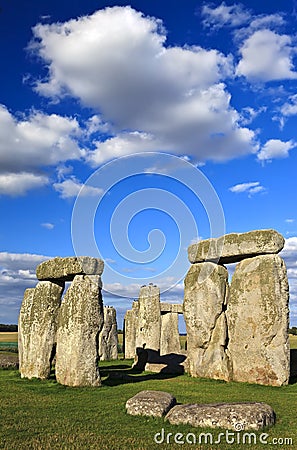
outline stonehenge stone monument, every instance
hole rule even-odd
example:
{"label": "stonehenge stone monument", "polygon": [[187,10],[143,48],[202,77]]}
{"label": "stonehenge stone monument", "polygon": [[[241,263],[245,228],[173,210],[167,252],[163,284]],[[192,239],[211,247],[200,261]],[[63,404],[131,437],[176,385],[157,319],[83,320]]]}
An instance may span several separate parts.
{"label": "stonehenge stone monument", "polygon": [[[60,383],[72,386],[100,386],[100,378],[98,364],[98,343],[99,333],[103,325],[103,309],[101,291],[102,285],[100,276],[103,270],[104,264],[102,260],[88,257],[68,257],[64,258],[54,258],[39,265],[36,271],[39,281],[35,287],[25,291],[19,317],[19,345],[20,369],[21,377],[31,378],[35,377],[43,379],[49,377],[53,358],[56,355],[56,377]],[[62,301],[62,296],[66,280],[72,282]]]}
{"label": "stonehenge stone monument", "polygon": [[[277,386],[288,384],[290,369],[290,356],[288,338],[289,313],[288,306],[289,299],[287,273],[284,262],[277,254],[283,248],[284,238],[274,230],[256,230],[247,233],[231,234],[214,239],[209,239],[190,246],[188,250],[189,259],[192,264],[185,279],[184,308],[184,315],[187,331],[188,352],[186,364],[186,368],[192,376],[201,376]],[[229,289],[227,269],[222,264],[238,262]]]}
{"label": "stonehenge stone monument", "polygon": [[290,351],[287,331],[289,323],[288,298],[288,284],[285,265],[282,259],[277,255],[263,255],[244,260],[237,265],[232,280],[228,305],[226,313],[227,317],[229,340],[228,348],[229,356],[232,361],[234,381],[244,381],[278,386],[288,383],[290,368]]}
{"label": "stonehenge stone monument", "polygon": [[[187,331],[187,356],[186,369],[193,376],[229,380],[229,360],[225,352],[227,337],[225,310],[228,294],[228,273],[225,267],[211,262],[204,262],[199,264],[195,264],[190,267],[185,279],[184,302],[184,315]],[[208,275],[203,282],[199,282],[199,277],[202,270]]]}
{"label": "stonehenge stone monument", "polygon": [[59,383],[70,386],[100,386],[101,383],[98,364],[98,342],[99,334],[102,328],[104,319],[103,314],[103,307],[101,293],[101,278],[97,275],[76,275],[66,293],[60,308],[58,318],[56,360],[56,378]]}
{"label": "stonehenge stone monument", "polygon": [[140,287],[139,299],[138,320],[136,330],[136,348],[143,348],[158,351],[160,348],[161,320],[160,303],[160,291],[158,287],[153,285]]}
{"label": "stonehenge stone monument", "polygon": [[49,378],[54,348],[56,340],[57,318],[64,286],[63,282],[57,283],[49,281],[39,281],[35,288],[26,289],[22,305],[20,310],[18,326],[19,369],[22,378],[37,378],[44,379]]}
{"label": "stonehenge stone monument", "polygon": [[282,235],[271,229],[267,229],[263,230],[255,230],[244,233],[233,233],[222,236],[218,238],[213,238],[201,241],[195,244],[190,245],[188,249],[188,257],[191,264],[207,261],[219,262],[221,264],[235,263],[249,257],[266,254],[276,254],[280,252],[284,246],[285,241]]}
{"label": "stonehenge stone monument", "polygon": [[136,352],[136,333],[138,317],[139,305],[139,301],[134,301],[132,305],[132,310],[127,310],[125,315],[124,322],[124,353],[125,359],[134,359]]}
{"label": "stonehenge stone monument", "polygon": [[183,373],[184,367],[180,365],[185,359],[185,355],[181,350],[179,338],[178,321],[178,314],[182,314],[182,304],[160,303],[160,291],[158,287],[151,284],[150,285],[141,287],[138,301],[134,301],[131,309],[126,312],[124,324],[124,336],[125,358],[134,358],[133,368],[141,370],[148,370],[154,372]]}
{"label": "stonehenge stone monument", "polygon": [[104,320],[103,327],[99,335],[99,360],[116,360],[118,357],[118,339],[117,326],[116,311],[114,307],[104,306]]}
{"label": "stonehenge stone monument", "polygon": [[67,257],[63,258],[57,257],[50,260],[45,261],[38,265],[36,271],[36,275],[39,280],[51,280],[72,281],[76,275],[102,275],[104,267],[104,262],[100,259],[89,257]]}
{"label": "stonehenge stone monument", "polygon": [[161,315],[161,324],[160,347],[160,355],[166,355],[172,353],[180,353],[181,349],[179,336],[178,321],[178,313],[169,312]]}

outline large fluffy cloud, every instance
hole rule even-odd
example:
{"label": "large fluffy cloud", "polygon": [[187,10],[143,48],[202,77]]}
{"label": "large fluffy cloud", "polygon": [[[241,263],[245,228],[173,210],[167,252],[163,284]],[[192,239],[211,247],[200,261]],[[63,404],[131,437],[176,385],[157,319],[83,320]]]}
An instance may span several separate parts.
{"label": "large fluffy cloud", "polygon": [[26,116],[18,117],[14,117],[5,106],[0,105],[0,194],[19,195],[26,193],[28,190],[48,184],[48,177],[40,172],[42,167],[53,165],[63,161],[82,158],[83,153],[76,140],[81,131],[78,123],[76,119],[60,116],[55,114],[47,115],[41,112],[33,111]]}
{"label": "large fluffy cloud", "polygon": [[41,94],[53,98],[61,98],[67,94],[79,98],[82,104],[93,108],[101,113],[104,120],[113,125],[114,136],[103,143],[99,140],[93,142],[94,151],[88,156],[93,164],[99,164],[108,159],[135,151],[159,150],[192,155],[196,159],[224,160],[240,155],[254,152],[258,149],[254,142],[254,131],[239,126],[239,115],[230,103],[231,97],[222,81],[233,74],[232,58],[214,50],[207,50],[197,46],[187,47],[165,47],[166,36],[161,22],[154,18],[144,16],[130,7],[114,7],[98,11],[92,15],[83,17],[63,23],[36,26],[33,30],[34,38],[30,48],[41,57],[48,67],[48,79],[36,83],[35,89]]}
{"label": "large fluffy cloud", "polygon": [[4,105],[0,105],[0,162],[1,172],[20,171],[53,164],[70,159],[77,159],[81,157],[81,152],[75,140],[80,131],[77,120],[66,117],[62,117],[55,114],[47,115],[41,112],[33,111],[27,116],[19,118],[13,116]]}
{"label": "large fluffy cloud", "polygon": [[293,58],[296,51],[293,45],[292,38],[287,35],[281,35],[269,29],[264,29],[256,31],[246,39],[240,49],[241,57],[236,72],[239,76],[244,76],[251,81],[266,81],[286,79],[297,79],[297,73],[294,69]]}

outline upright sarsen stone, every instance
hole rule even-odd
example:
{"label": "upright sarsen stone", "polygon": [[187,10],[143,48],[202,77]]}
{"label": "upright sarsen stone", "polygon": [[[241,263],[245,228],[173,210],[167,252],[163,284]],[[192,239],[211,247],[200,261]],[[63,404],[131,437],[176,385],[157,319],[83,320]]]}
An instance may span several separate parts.
{"label": "upright sarsen stone", "polygon": [[49,377],[56,339],[57,321],[58,312],[64,287],[64,283],[55,283],[48,281],[40,281],[35,288],[26,289],[19,316],[18,335],[19,357],[19,365],[21,377],[45,379]]}
{"label": "upright sarsen stone", "polygon": [[114,307],[106,306],[104,308],[104,322],[103,327],[99,335],[99,360],[116,360],[118,357],[118,337],[117,326],[116,311]]}
{"label": "upright sarsen stone", "polygon": [[238,381],[277,386],[287,384],[289,379],[289,353],[288,330],[289,321],[288,298],[288,283],[285,264],[278,255],[263,255],[242,261],[237,265],[231,282],[230,295],[227,312],[228,331],[229,337],[228,351],[233,365],[233,380]]}
{"label": "upright sarsen stone", "polygon": [[125,315],[124,322],[124,351],[125,359],[133,359],[136,355],[136,336],[138,319],[139,305],[139,301],[134,301],[132,305],[132,310],[127,310]]}
{"label": "upright sarsen stone", "polygon": [[101,385],[98,363],[98,344],[99,334],[103,325],[103,308],[101,292],[101,280],[100,276],[94,275],[77,275],[68,289],[61,305],[58,317],[57,343],[56,360],[56,378],[59,383],[70,386],[99,386]]}
{"label": "upright sarsen stone", "polygon": [[150,285],[141,287],[139,297],[138,322],[136,332],[136,348],[141,348],[158,351],[160,350],[161,317],[160,306],[160,290],[157,286]]}
{"label": "upright sarsen stone", "polygon": [[161,315],[161,328],[160,351],[160,355],[165,355],[173,353],[177,354],[181,352],[181,348],[180,344],[178,322],[178,313],[169,312]]}
{"label": "upright sarsen stone", "polygon": [[186,325],[187,335],[187,354],[186,369],[192,376],[199,377],[204,377],[227,380],[230,380],[230,365],[228,357],[225,350],[227,343],[227,327],[225,314],[228,292],[228,273],[225,267],[209,262],[195,264],[190,267],[185,279],[184,304],[184,317]]}

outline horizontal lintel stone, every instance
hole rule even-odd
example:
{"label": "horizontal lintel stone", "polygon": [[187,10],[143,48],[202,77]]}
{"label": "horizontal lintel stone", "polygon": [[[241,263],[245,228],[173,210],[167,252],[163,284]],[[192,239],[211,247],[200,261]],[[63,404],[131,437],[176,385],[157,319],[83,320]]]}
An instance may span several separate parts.
{"label": "horizontal lintel stone", "polygon": [[188,247],[188,257],[191,264],[198,263],[207,261],[211,261],[223,264],[235,263],[247,258],[265,254],[277,254],[283,249],[285,240],[281,234],[272,229],[264,229],[262,230],[255,230],[244,233],[235,233],[227,234],[218,238],[212,238],[193,244]]}
{"label": "horizontal lintel stone", "polygon": [[162,302],[160,304],[161,314],[172,312],[172,313],[183,314],[183,305],[181,304],[173,304]]}
{"label": "horizontal lintel stone", "polygon": [[45,261],[38,265],[36,271],[36,275],[39,280],[49,280],[72,281],[76,275],[101,275],[103,271],[104,267],[104,261],[100,259],[84,256],[78,257],[58,257]]}

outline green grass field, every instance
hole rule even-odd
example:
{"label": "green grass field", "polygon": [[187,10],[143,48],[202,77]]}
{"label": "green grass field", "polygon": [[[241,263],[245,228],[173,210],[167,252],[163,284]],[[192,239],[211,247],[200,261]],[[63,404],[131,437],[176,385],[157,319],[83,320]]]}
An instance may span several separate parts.
{"label": "green grass field", "polygon": [[[272,444],[274,438],[279,444],[273,448],[297,448],[297,380],[292,380],[292,384],[282,387],[273,387],[234,382],[228,383],[213,380],[192,378],[187,375],[177,376],[162,375],[145,372],[140,374],[132,373],[130,360],[120,360],[112,362],[100,362],[100,370],[103,384],[101,388],[71,388],[59,385],[53,377],[46,381],[21,379],[18,372],[14,370],[0,370],[0,449],[11,450],[42,449],[70,449],[126,450],[140,449],[147,450],[160,448],[171,449],[228,450],[232,449],[267,448],[267,444],[260,444],[259,439],[261,432],[256,433],[257,445],[242,443],[243,433],[234,434],[241,444],[226,443],[224,435],[219,444],[204,443],[204,436],[199,433],[211,432],[214,442],[222,430],[201,429],[188,426],[174,426],[167,423],[161,418],[136,417],[127,415],[125,409],[125,402],[139,391],[147,389],[162,390],[172,393],[180,403],[209,403],[234,401],[261,401],[270,404],[276,412],[277,422],[275,426],[266,430],[268,442]],[[185,441],[187,435],[193,443],[193,435],[187,433],[194,433],[198,445],[182,444],[174,444],[175,433],[182,433],[183,437],[177,437]],[[155,434],[160,432],[164,428],[164,443],[159,444],[154,441]],[[0,341],[12,342],[6,334],[0,334]],[[291,345],[297,347],[297,336],[291,336]],[[292,439],[292,445],[285,445],[284,439]],[[199,446],[199,435],[202,440]],[[15,332],[14,341],[17,337]]]}
{"label": "green grass field", "polygon": [[[277,418],[276,426],[264,431],[268,433],[267,442],[272,442],[272,439],[292,439],[294,444],[288,448],[297,448],[297,383],[279,388],[241,383],[227,383],[213,380],[195,379],[185,375],[175,377],[149,373],[134,374],[131,370],[131,361],[119,360],[114,362],[101,362],[100,367],[103,384],[102,388],[71,388],[59,385],[54,378],[47,381],[21,379],[18,372],[13,370],[0,370],[0,448],[9,450],[30,449],[78,449],[119,450],[168,448],[173,449],[181,448],[188,449],[223,450],[253,448],[268,448],[264,444],[250,445],[225,443],[224,438],[219,445],[206,445],[174,444],[173,440],[176,433],[182,433],[185,438],[190,433],[194,433],[198,442],[200,433],[212,432],[215,441],[220,430],[201,429],[185,426],[174,426],[167,423],[161,418],[136,417],[127,415],[125,411],[125,401],[143,389],[165,390],[176,396],[178,403],[205,403],[239,401],[265,401],[274,408]],[[169,445],[155,443],[154,436],[163,429],[169,440]],[[241,432],[236,439],[243,439]],[[256,432],[257,439],[261,433]]]}

